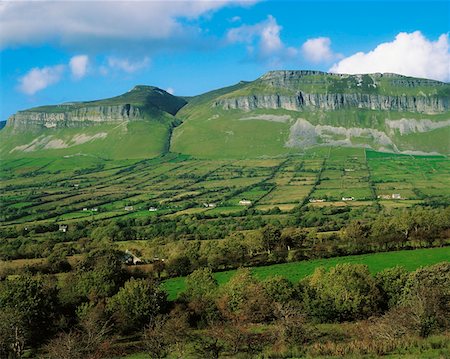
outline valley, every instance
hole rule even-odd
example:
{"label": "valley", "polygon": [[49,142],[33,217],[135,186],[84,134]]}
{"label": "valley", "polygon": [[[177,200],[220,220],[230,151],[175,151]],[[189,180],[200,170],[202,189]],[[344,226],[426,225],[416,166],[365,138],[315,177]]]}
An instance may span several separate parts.
{"label": "valley", "polygon": [[341,75],[312,71],[272,71],[259,78],[191,97],[178,97],[156,87],[140,85],[115,98],[37,107],[12,115],[0,133],[0,354],[21,350],[14,358],[144,358],[180,357],[187,358],[326,357],[346,354],[356,357],[403,354],[435,357],[450,354],[446,303],[449,285],[450,161],[449,83],[390,74]]}
{"label": "valley", "polygon": [[[68,156],[61,158],[23,159],[4,161],[2,168],[2,226],[39,224],[44,223],[69,224],[84,220],[95,221],[115,218],[158,217],[200,214],[210,217],[244,214],[250,210],[264,214],[276,210],[282,215],[287,215],[294,210],[303,206],[324,207],[332,206],[337,207],[377,206],[389,208],[400,208],[409,207],[425,201],[448,201],[450,196],[448,181],[450,171],[448,159],[441,156],[430,157],[386,154],[363,149],[323,147],[307,151],[300,155],[268,159],[240,160],[202,160],[183,155],[170,154],[152,159],[138,161],[134,160],[110,161],[88,156]],[[247,204],[239,204],[243,200],[249,200]]]}

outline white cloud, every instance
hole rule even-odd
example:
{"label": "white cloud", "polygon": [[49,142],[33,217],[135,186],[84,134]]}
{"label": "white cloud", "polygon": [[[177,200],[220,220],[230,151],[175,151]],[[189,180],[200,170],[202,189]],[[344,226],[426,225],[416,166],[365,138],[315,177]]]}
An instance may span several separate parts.
{"label": "white cloud", "polygon": [[280,37],[281,27],[273,16],[269,15],[265,21],[252,25],[244,25],[228,30],[226,37],[227,42],[231,44],[238,43],[245,43],[250,56],[257,60],[269,61],[274,62],[279,62],[282,58],[291,57],[297,53],[296,49],[286,47]]}
{"label": "white cloud", "polygon": [[[0,3],[0,20],[2,30],[0,34],[0,48],[4,48],[18,45],[27,45],[39,43],[56,43],[81,49],[99,50],[109,48],[125,47],[129,48],[133,45],[144,45],[148,48],[151,44],[155,49],[163,46],[179,47],[184,41],[192,43],[202,32],[194,20],[226,6],[250,6],[258,0],[182,1],[164,1],[146,0],[124,1],[98,1],[4,1]],[[172,43],[170,39],[179,39]],[[187,26],[185,19],[190,20]]]}
{"label": "white cloud", "polygon": [[80,79],[84,77],[86,75],[89,61],[89,57],[86,55],[78,55],[71,58],[69,63],[69,67],[71,71],[72,75],[75,79]]}
{"label": "white cloud", "polygon": [[173,95],[175,92],[175,91],[172,87],[168,87],[166,90],[166,92]]}
{"label": "white cloud", "polygon": [[366,53],[360,52],[343,59],[331,67],[330,71],[338,73],[351,73],[349,74],[361,73],[390,72],[409,76],[429,78],[444,81],[450,81],[450,66],[449,41],[448,34],[442,34],[436,41],[428,40],[419,30],[412,33],[407,33],[403,32],[398,34],[393,41],[382,43],[371,51]]}
{"label": "white cloud", "polygon": [[149,66],[150,62],[150,60],[148,57],[144,57],[142,60],[132,61],[128,59],[124,58],[113,57],[109,57],[108,60],[108,65],[111,69],[120,70],[128,73],[132,73],[145,68]]}
{"label": "white cloud", "polygon": [[44,89],[53,84],[59,82],[64,71],[65,67],[64,65],[55,65],[57,66],[52,66],[40,68],[32,68],[29,72],[19,79],[19,90],[25,94],[32,95],[39,91]]}
{"label": "white cloud", "polygon": [[331,61],[340,55],[334,53],[331,49],[331,42],[330,38],[326,37],[319,37],[317,38],[308,39],[302,46],[301,49],[304,56],[308,61],[315,63]]}

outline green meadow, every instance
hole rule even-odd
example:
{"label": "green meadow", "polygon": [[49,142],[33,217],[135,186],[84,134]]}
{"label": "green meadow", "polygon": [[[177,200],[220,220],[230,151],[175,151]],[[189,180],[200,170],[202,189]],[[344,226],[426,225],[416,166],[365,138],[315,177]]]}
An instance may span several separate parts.
{"label": "green meadow", "polygon": [[[450,247],[409,250],[342,257],[287,263],[258,267],[252,267],[251,271],[258,279],[262,280],[274,276],[281,276],[295,283],[313,273],[316,268],[321,267],[329,268],[341,263],[363,264],[368,266],[370,272],[375,273],[379,272],[385,269],[397,266],[401,266],[409,271],[413,271],[419,267],[431,265],[445,261],[450,261]],[[166,280],[162,283],[162,288],[168,293],[169,299],[174,300],[185,288],[185,281],[184,277],[179,277]],[[235,274],[236,270],[214,273],[214,275],[220,286],[224,284]]]}

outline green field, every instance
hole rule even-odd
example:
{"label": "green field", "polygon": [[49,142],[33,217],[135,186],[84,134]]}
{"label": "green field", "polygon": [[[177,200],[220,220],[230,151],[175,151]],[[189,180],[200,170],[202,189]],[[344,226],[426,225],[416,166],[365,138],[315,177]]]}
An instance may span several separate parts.
{"label": "green field", "polygon": [[[0,172],[2,186],[0,197],[2,212],[0,226],[22,225],[35,223],[72,223],[86,219],[99,220],[108,218],[131,217],[169,216],[202,213],[212,216],[225,215],[241,212],[249,207],[240,205],[239,200],[246,199],[252,202],[251,206],[264,212],[278,206],[285,214],[297,206],[310,202],[310,206],[346,206],[357,207],[378,204],[388,208],[412,206],[426,200],[448,201],[450,194],[448,183],[450,172],[449,160],[444,157],[427,157],[384,154],[360,149],[327,147],[310,150],[303,155],[277,158],[234,161],[228,160],[201,160],[182,155],[170,154],[148,160],[107,160],[89,156],[71,156],[30,158],[3,160]],[[342,197],[354,198],[350,201],[342,201]],[[158,208],[156,212],[149,212],[150,207]],[[392,199],[393,194],[400,195],[400,199]],[[133,207],[128,212],[124,207]]]}
{"label": "green field", "polygon": [[[450,261],[450,247],[410,250],[362,255],[315,260],[280,264],[251,268],[252,273],[260,280],[277,275],[284,277],[295,283],[301,279],[313,273],[314,269],[321,266],[329,268],[341,263],[364,264],[368,266],[369,270],[373,273],[379,272],[386,268],[401,266],[410,272],[422,266],[426,266],[445,261]],[[169,294],[169,299],[173,300],[184,290],[185,286],[184,278],[180,277],[167,280],[163,283],[162,287]],[[220,272],[214,274],[219,284],[222,285],[228,281],[234,274],[235,270]]]}

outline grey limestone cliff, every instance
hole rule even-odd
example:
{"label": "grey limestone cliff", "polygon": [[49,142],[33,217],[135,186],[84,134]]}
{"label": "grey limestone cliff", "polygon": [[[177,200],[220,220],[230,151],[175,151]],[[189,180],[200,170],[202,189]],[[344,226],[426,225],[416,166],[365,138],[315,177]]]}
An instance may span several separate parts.
{"label": "grey limestone cliff", "polygon": [[427,79],[412,78],[394,74],[373,74],[357,75],[333,74],[317,71],[270,71],[254,82],[249,84],[245,91],[228,94],[215,100],[213,106],[222,108],[226,110],[233,109],[249,110],[258,109],[282,109],[299,111],[310,110],[321,110],[330,111],[348,108],[353,108],[388,111],[400,111],[430,114],[441,113],[450,110],[450,84]]}
{"label": "grey limestone cliff", "polygon": [[311,110],[324,110],[329,111],[348,108],[355,108],[375,110],[415,112],[428,114],[441,113],[450,110],[450,103],[449,98],[442,97],[420,96],[388,96],[372,94],[354,93],[327,93],[323,94],[317,93],[307,93],[300,91],[294,95],[285,95],[277,94],[241,96],[233,98],[228,98],[220,99],[214,102],[213,106],[217,107],[221,107],[226,110],[235,109],[239,109],[247,111],[257,109],[282,109],[298,111]]}
{"label": "grey limestone cliff", "polygon": [[69,105],[63,105],[58,108],[58,111],[40,111],[36,110],[20,111],[16,114],[11,116],[8,120],[7,126],[16,129],[54,128],[67,128],[80,127],[97,123],[114,122],[138,120],[143,119],[143,114],[140,108],[127,104],[123,105],[101,106],[91,106],[81,107]]}

